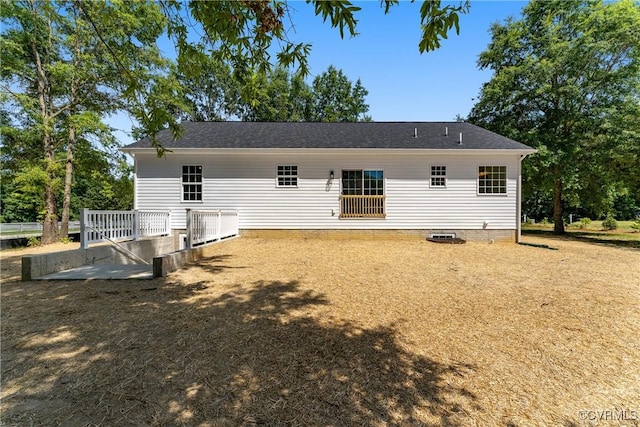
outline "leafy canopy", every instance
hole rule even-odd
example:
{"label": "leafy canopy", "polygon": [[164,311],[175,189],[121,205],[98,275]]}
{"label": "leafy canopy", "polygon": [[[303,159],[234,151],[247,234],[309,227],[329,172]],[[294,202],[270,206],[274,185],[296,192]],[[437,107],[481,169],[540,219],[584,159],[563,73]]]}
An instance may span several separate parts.
{"label": "leafy canopy", "polygon": [[479,56],[478,67],[493,70],[493,78],[483,85],[480,96],[469,117],[471,121],[536,147],[538,151],[525,165],[524,195],[533,199],[553,198],[555,231],[563,233],[563,206],[587,206],[594,212],[605,212],[610,209],[616,194],[626,193],[634,179],[632,170],[640,170],[637,143],[640,133],[640,54],[640,6],[631,0],[608,2],[593,0],[534,0],[523,9],[523,19],[494,24],[491,28],[492,40],[487,50]]}

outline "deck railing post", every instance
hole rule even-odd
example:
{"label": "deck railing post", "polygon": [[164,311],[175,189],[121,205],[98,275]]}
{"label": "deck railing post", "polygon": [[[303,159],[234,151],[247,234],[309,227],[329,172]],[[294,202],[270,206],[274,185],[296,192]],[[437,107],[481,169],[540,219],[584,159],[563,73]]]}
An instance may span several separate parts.
{"label": "deck railing post", "polygon": [[88,209],[84,208],[80,208],[80,229],[81,249],[88,249],[88,229],[87,225],[88,219]]}
{"label": "deck railing post", "polygon": [[137,209],[133,211],[133,237],[134,241],[135,241],[139,240],[140,232],[140,214],[138,210]]}
{"label": "deck railing post", "polygon": [[192,225],[192,217],[191,210],[190,208],[186,208],[186,247],[189,249],[193,248],[192,247],[192,237],[193,239],[192,232],[193,234]]}
{"label": "deck railing post", "polygon": [[216,231],[215,240],[219,240],[221,238],[222,234],[222,211],[218,209],[216,217]]}

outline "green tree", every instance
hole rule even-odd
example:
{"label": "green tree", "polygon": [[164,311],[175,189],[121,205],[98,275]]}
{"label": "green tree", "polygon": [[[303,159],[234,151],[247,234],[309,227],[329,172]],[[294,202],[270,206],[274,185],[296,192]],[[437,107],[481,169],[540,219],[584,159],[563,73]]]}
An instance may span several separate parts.
{"label": "green tree", "polygon": [[[155,3],[127,2],[95,3],[25,0],[17,2],[5,2],[0,9],[2,28],[0,47],[3,51],[1,74],[4,96],[1,100],[9,122],[4,128],[18,127],[28,135],[35,135],[40,147],[39,158],[29,157],[29,166],[14,175],[12,195],[35,197],[36,183],[41,186],[43,205],[38,211],[43,223],[42,243],[51,243],[58,240],[58,213],[62,207],[62,234],[67,235],[70,212],[75,149],[77,138],[92,136],[101,144],[113,141],[102,119],[117,109],[126,107],[135,115],[144,114],[147,105],[161,105],[168,111],[175,106],[179,85],[169,71],[171,64],[161,56],[154,43],[165,29],[164,16]],[[25,138],[3,139],[3,145],[25,142]],[[134,91],[122,76],[123,72],[130,80],[139,82]]]}
{"label": "green tree", "polygon": [[367,91],[359,80],[354,84],[350,81],[342,71],[330,66],[327,70],[315,78],[312,87],[308,85],[300,74],[290,74],[286,69],[279,67],[263,76],[257,73],[253,78],[257,79],[259,89],[251,102],[245,102],[239,115],[242,120],[251,121],[291,122],[304,121],[337,121],[353,122],[371,119],[366,115],[369,106],[365,103]]}
{"label": "green tree", "polygon": [[175,111],[180,120],[197,121],[220,121],[227,120],[241,115],[242,105],[240,98],[241,86],[237,79],[233,77],[231,67],[217,58],[202,54],[188,66],[176,67],[173,71],[182,87],[184,99],[183,104],[187,106],[187,111]]}
{"label": "green tree", "polygon": [[366,114],[368,107],[364,99],[368,93],[358,78],[354,86],[342,71],[330,66],[327,71],[316,77],[313,82],[312,89],[312,96],[311,121],[326,122],[349,122],[366,121],[371,119]]}
{"label": "green tree", "polygon": [[122,153],[115,150],[106,151],[95,149],[88,140],[78,139],[78,155],[76,159],[76,172],[74,176],[74,191],[71,199],[73,219],[78,219],[80,208],[84,208],[100,210],[128,210],[133,208],[133,181],[131,177],[132,168],[126,162]]}
{"label": "green tree", "polygon": [[[155,6],[164,15],[164,19],[158,19],[150,28],[160,26],[175,43],[177,54],[177,69],[190,79],[199,73],[198,67],[203,55],[210,55],[219,62],[229,65],[234,77],[240,84],[240,94],[245,103],[256,104],[262,79],[272,67],[272,55],[276,60],[277,64],[286,68],[296,66],[299,73],[304,77],[308,75],[307,59],[312,45],[302,42],[293,42],[286,29],[291,21],[288,2],[280,0],[248,1],[206,1],[192,0],[185,3],[174,1],[151,3],[132,2],[100,4],[105,11],[100,14],[84,13],[99,35],[109,31],[103,22],[118,23],[123,19],[113,12],[131,5]],[[164,81],[151,90],[137,74],[129,73],[126,64],[122,64],[122,82],[126,86],[127,102],[136,103],[137,108],[132,108],[132,113],[140,126],[135,136],[149,135],[156,146],[155,134],[168,126],[177,136],[181,130],[177,122],[182,116],[179,111],[189,111],[188,106],[172,105],[178,99],[183,99],[179,93],[180,88],[173,85],[171,80]],[[421,53],[435,50],[452,29],[459,33],[459,15],[469,12],[470,0],[464,0],[454,4],[442,4],[441,0],[425,0],[420,9],[420,23],[421,35],[417,46]],[[315,14],[339,30],[341,37],[357,35],[357,14],[361,8],[346,0],[305,0],[314,9]],[[382,0],[381,5],[386,15],[400,0]],[[83,11],[99,6],[82,0],[76,0]],[[193,28],[204,36],[195,43],[190,37]],[[118,58],[119,54],[114,47],[105,40],[111,48],[114,58]],[[163,147],[158,147],[160,155]]]}
{"label": "green tree", "polygon": [[631,179],[629,174],[623,174],[618,166],[624,164],[628,170],[639,169],[638,158],[631,155],[632,146],[636,146],[640,133],[637,121],[640,111],[640,7],[630,0],[611,3],[600,1],[563,0],[543,1],[534,0],[524,8],[522,20],[509,20],[491,27],[492,40],[487,50],[479,56],[478,66],[493,70],[493,78],[483,85],[480,96],[469,117],[471,121],[538,148],[538,152],[525,163],[525,189],[529,194],[544,198],[544,194],[552,194],[553,205],[554,233],[564,233],[563,205],[586,206],[597,211],[610,209],[616,196]]}
{"label": "green tree", "polygon": [[254,99],[244,104],[243,112],[240,116],[242,120],[251,121],[286,122],[308,121],[310,118],[311,90],[300,74],[291,75],[285,68],[279,67],[265,75],[255,75],[260,89],[255,93]]}

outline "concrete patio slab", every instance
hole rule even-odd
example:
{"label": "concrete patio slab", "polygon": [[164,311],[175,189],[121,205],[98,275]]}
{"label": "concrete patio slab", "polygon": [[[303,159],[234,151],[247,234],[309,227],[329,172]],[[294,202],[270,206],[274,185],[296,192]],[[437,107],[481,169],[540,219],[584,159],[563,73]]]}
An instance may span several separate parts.
{"label": "concrete patio slab", "polygon": [[151,265],[123,265],[101,264],[92,264],[41,276],[32,280],[68,280],[117,279],[153,279],[153,270]]}

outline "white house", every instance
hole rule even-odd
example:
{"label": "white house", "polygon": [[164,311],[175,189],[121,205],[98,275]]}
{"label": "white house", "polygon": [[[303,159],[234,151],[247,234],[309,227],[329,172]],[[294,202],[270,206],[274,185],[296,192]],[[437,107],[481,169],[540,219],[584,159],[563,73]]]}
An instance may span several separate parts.
{"label": "white house", "polygon": [[169,151],[161,158],[147,137],[121,149],[133,157],[135,164],[135,210],[171,210],[173,229],[185,229],[186,209],[201,210],[233,209],[239,211],[239,230],[294,229],[317,230],[415,230],[426,236],[433,233],[456,233],[457,237],[469,239],[520,239],[520,187],[521,161],[535,150],[518,142],[468,123],[456,122],[287,123],[243,122],[184,122],[182,136],[175,141],[168,129],[159,133],[156,140]]}

